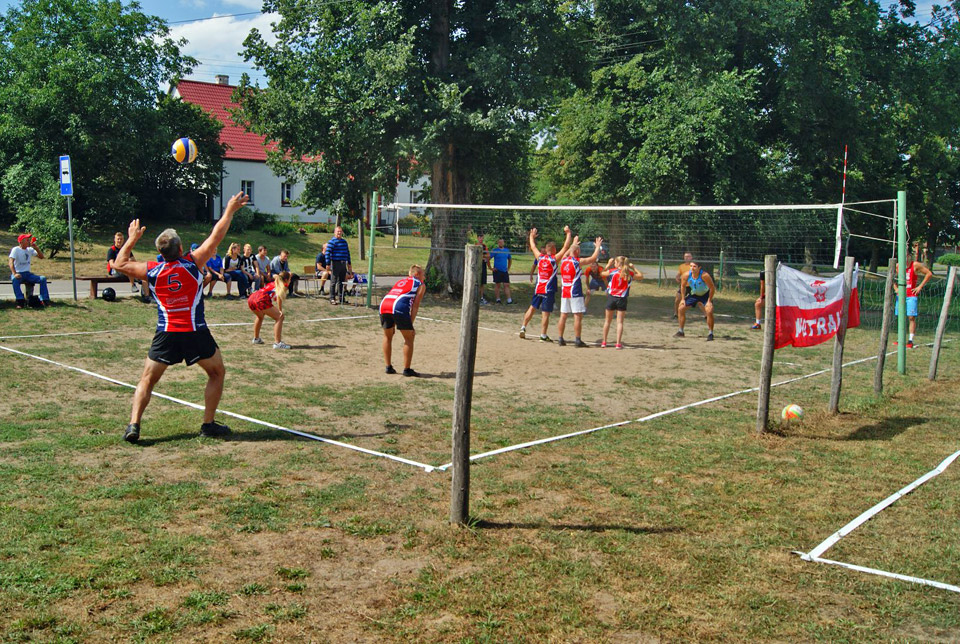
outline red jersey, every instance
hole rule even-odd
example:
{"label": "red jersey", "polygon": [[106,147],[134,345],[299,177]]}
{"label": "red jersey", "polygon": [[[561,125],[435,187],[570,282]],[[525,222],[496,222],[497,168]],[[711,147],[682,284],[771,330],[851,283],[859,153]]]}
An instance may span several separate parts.
{"label": "red jersey", "polygon": [[412,305],[420,288],[422,283],[419,279],[412,277],[407,277],[398,281],[384,297],[381,302],[380,309],[381,314],[403,315],[410,316],[412,311]]}
{"label": "red jersey", "polygon": [[557,290],[557,263],[554,255],[541,254],[537,259],[536,263],[537,269],[537,279],[535,293],[539,295],[553,293]]}
{"label": "red jersey", "polygon": [[270,282],[269,284],[251,294],[248,298],[248,305],[251,310],[256,311],[266,310],[272,307],[277,298],[277,295],[275,290],[276,282]]}
{"label": "red jersey", "polygon": [[190,332],[206,327],[204,315],[202,287],[203,283],[202,273],[191,255],[187,255],[170,262],[147,262],[149,288],[158,306],[158,320],[157,331],[176,332]]}
{"label": "red jersey", "polygon": [[570,254],[562,260],[560,269],[562,285],[562,298],[583,297],[582,280],[582,271],[579,259]]}
{"label": "red jersey", "polygon": [[624,297],[628,296],[630,286],[635,273],[629,270],[626,280],[618,269],[615,268],[610,271],[608,278],[609,281],[607,291],[608,295],[615,297]]}
{"label": "red jersey", "polygon": [[915,297],[916,295],[915,289],[916,285],[916,272],[912,261],[911,264],[907,267],[905,272],[906,276],[906,289],[907,297]]}

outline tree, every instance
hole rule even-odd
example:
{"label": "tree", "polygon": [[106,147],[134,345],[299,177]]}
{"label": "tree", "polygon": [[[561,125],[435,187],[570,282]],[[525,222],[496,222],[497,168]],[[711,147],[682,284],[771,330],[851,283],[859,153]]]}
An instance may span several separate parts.
{"label": "tree", "polygon": [[[526,182],[502,181],[526,163],[534,119],[568,89],[577,71],[583,33],[581,15],[558,0],[478,0],[461,3],[450,0],[379,2],[359,0],[331,3],[320,0],[268,0],[263,8],[282,15],[274,30],[278,43],[270,47],[259,33],[250,35],[245,54],[267,73],[270,88],[256,93],[243,86],[243,117],[253,129],[278,143],[272,162],[283,171],[307,178],[308,200],[320,206],[345,193],[344,176],[352,175],[359,185],[391,189],[397,172],[407,177],[407,161],[414,155],[420,164],[429,166],[434,203],[470,203],[476,194],[486,198],[505,198],[507,189],[525,192]],[[447,212],[437,211],[433,217],[430,265],[456,290],[462,285],[462,254],[454,251],[466,241],[466,231],[452,225]]]}
{"label": "tree", "polygon": [[[181,42],[173,42],[163,21],[143,14],[136,3],[126,5],[118,0],[24,0],[19,8],[11,8],[0,19],[0,190],[4,207],[24,225],[38,226],[48,222],[48,234],[54,235],[65,207],[56,192],[58,155],[71,155],[76,189],[75,211],[81,231],[85,222],[111,223],[137,215],[147,182],[158,174],[156,165],[172,141],[170,124],[159,128],[166,113],[157,110],[161,84],[186,74],[195,61],[180,54]],[[210,187],[199,168],[184,171],[205,188]],[[53,253],[62,247],[62,241],[51,237],[41,239]]]}

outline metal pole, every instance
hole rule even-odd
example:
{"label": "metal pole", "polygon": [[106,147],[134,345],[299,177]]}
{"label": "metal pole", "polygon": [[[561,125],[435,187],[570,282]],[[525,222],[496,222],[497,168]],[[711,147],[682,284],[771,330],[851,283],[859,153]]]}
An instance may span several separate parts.
{"label": "metal pole", "polygon": [[662,284],[662,280],[664,271],[663,254],[663,248],[661,245],[659,248],[658,280],[658,288],[660,288]]}
{"label": "metal pole", "polygon": [[874,383],[874,390],[876,395],[881,395],[883,391],[883,375],[885,364],[893,307],[893,282],[896,269],[896,260],[891,256],[888,266],[888,271],[885,284],[881,332]]}
{"label": "metal pole", "polygon": [[479,314],[479,285],[481,254],[481,246],[466,244],[465,249],[465,259],[460,336],[456,379],[455,383],[452,438],[452,470],[450,522],[459,525],[467,524],[469,518],[470,440],[470,421]]}
{"label": "metal pole", "polygon": [[836,333],[833,360],[833,367],[829,410],[831,414],[839,414],[839,403],[842,384],[842,371],[845,337],[849,316],[849,308],[852,291],[852,283],[855,258],[848,255],[845,259],[845,265],[843,277],[843,300],[841,318]]}
{"label": "metal pole", "polygon": [[906,350],[907,328],[906,303],[906,260],[907,250],[906,227],[906,191],[898,191],[897,198],[897,210],[898,272],[897,280],[898,288],[898,342],[897,359],[898,373],[906,374]]}
{"label": "metal pole", "polygon": [[944,299],[935,337],[928,376],[931,381],[936,379],[940,349],[947,322],[957,271],[957,266],[951,266],[949,269]]}
{"label": "metal pole", "polygon": [[765,255],[765,314],[763,330],[764,343],[762,352],[759,391],[756,433],[761,434],[765,432],[767,427],[769,414],[769,404],[775,343],[776,315],[776,287],[777,255]]}
{"label": "metal pole", "polygon": [[724,252],[721,248],[719,259],[719,273],[717,277],[717,290],[721,290],[724,270]]}
{"label": "metal pole", "polygon": [[370,228],[370,236],[368,252],[368,267],[366,297],[366,305],[369,309],[372,304],[372,290],[374,282],[374,249],[376,224],[379,217],[379,208],[378,204],[379,196],[375,190],[372,194],[372,203],[369,214]]}
{"label": "metal pole", "polygon": [[78,300],[75,264],[75,260],[74,243],[72,221],[72,196],[67,196],[68,233],[69,238],[70,254],[73,294],[73,298],[75,302]]}

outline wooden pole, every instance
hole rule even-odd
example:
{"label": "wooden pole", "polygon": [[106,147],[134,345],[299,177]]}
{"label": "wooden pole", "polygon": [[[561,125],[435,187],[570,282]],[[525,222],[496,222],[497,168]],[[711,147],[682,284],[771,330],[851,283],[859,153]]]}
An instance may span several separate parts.
{"label": "wooden pole", "polygon": [[874,383],[875,395],[880,396],[883,392],[883,376],[893,310],[893,289],[894,275],[896,271],[896,258],[890,257],[885,285],[883,307],[881,332]]}
{"label": "wooden pole", "polygon": [[842,371],[844,344],[847,324],[848,324],[850,298],[852,291],[852,281],[855,258],[851,256],[846,256],[843,283],[843,300],[841,318],[835,337],[835,341],[833,361],[833,369],[829,410],[831,414],[838,414],[840,395],[842,383]]}
{"label": "wooden pole", "polygon": [[767,428],[774,353],[776,322],[776,289],[777,255],[765,255],[765,312],[763,332],[764,343],[762,352],[760,376],[756,433],[761,434],[765,432]]}
{"label": "wooden pole", "polygon": [[956,276],[957,267],[952,265],[949,269],[944,299],[934,341],[928,377],[931,381],[936,379],[940,349],[947,322]]}
{"label": "wooden pole", "polygon": [[465,259],[460,337],[454,402],[452,436],[452,477],[450,523],[462,525],[467,523],[469,515],[470,421],[479,314],[479,287],[481,252],[481,246],[469,244],[465,245]]}

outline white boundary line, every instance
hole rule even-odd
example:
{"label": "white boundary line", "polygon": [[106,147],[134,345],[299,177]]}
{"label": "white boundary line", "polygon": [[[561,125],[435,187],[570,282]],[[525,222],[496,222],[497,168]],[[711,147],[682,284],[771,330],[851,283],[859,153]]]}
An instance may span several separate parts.
{"label": "white boundary line", "polygon": [[820,558],[824,553],[838,542],[877,514],[947,469],[960,455],[960,449],[946,458],[934,469],[875,505],[857,517],[841,528],[808,553],[796,552],[803,560],[808,561],[836,565],[858,571],[931,586],[960,593],[960,587],[930,580],[888,572],[847,563]]}
{"label": "white boundary line", "polygon": [[[481,459],[534,446],[571,438],[611,428],[618,427],[634,423],[644,423],[663,416],[670,415],[688,409],[749,393],[759,391],[759,387],[752,387],[651,414],[637,419],[623,421],[566,434],[526,442],[470,456],[470,462]],[[777,387],[821,375],[832,371],[832,367],[808,374],[773,383],[771,387]],[[877,359],[876,355],[842,364],[843,367],[852,366]],[[437,470],[444,471],[453,466],[452,462],[436,467]],[[895,354],[895,350],[885,354],[889,356]],[[924,346],[932,346],[931,342]]]}
{"label": "white boundary line", "polygon": [[[303,432],[222,409],[217,409],[221,414],[259,425],[313,440],[334,445],[370,455],[382,457],[387,459],[421,468],[426,472],[431,472],[435,470],[433,466],[392,455],[372,450]],[[41,361],[128,388],[137,389],[134,385],[80,368],[65,364],[0,345],[0,350]],[[153,391],[152,396],[170,401],[202,411],[204,406]]]}
{"label": "white boundary line", "polygon": [[[131,330],[136,330],[141,331],[142,327],[127,327],[116,329],[95,331],[58,333],[23,335],[0,336],[0,340],[40,338],[47,337],[59,337],[113,333]],[[289,320],[287,324],[307,323],[331,321],[361,319],[366,318],[377,317],[373,314],[367,315],[349,316],[300,320]],[[208,323],[207,327],[252,326],[254,322],[237,322],[235,323]]]}

